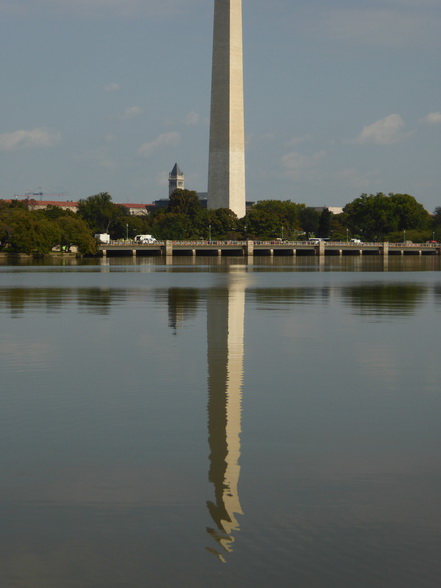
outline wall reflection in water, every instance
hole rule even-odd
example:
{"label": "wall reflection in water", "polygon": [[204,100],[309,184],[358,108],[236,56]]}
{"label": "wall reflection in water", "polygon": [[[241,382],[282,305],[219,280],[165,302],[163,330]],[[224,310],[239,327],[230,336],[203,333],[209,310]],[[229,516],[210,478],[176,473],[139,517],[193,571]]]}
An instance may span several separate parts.
{"label": "wall reflection in water", "polygon": [[209,480],[214,486],[214,501],[207,501],[207,507],[215,525],[206,529],[214,541],[213,545],[206,548],[224,562],[224,554],[233,550],[234,536],[240,528],[237,516],[243,514],[239,497],[238,486],[240,471],[239,459],[240,455],[241,411],[243,372],[244,340],[245,283],[240,281],[232,281],[230,288],[209,290],[207,298],[208,371],[208,422],[210,455]]}

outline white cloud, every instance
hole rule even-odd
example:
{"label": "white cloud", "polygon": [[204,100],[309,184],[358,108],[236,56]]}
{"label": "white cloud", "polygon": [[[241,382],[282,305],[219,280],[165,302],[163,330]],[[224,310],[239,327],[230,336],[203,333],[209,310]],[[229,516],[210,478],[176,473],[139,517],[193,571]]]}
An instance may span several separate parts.
{"label": "white cloud", "polygon": [[112,120],[116,120],[123,121],[131,120],[141,115],[145,111],[139,106],[130,106],[132,107],[127,107],[124,111],[116,115],[109,116],[108,118]]}
{"label": "white cloud", "polygon": [[194,126],[198,125],[201,121],[201,116],[197,113],[193,111],[192,111],[185,116],[182,122],[186,125],[189,126]]}
{"label": "white cloud", "polygon": [[313,178],[316,172],[317,167],[322,159],[326,154],[324,150],[308,156],[304,155],[298,152],[292,152],[283,156],[282,161],[282,165],[285,171],[285,175],[296,181],[303,180],[309,180]]}
{"label": "white cloud", "polygon": [[137,154],[142,157],[148,157],[155,151],[160,148],[167,146],[173,146],[177,145],[180,141],[181,137],[179,133],[175,132],[171,132],[162,134],[152,141],[143,143],[137,150]]}
{"label": "white cloud", "polygon": [[391,114],[384,118],[364,127],[354,143],[363,144],[388,145],[397,143],[402,141],[408,137],[411,133],[403,133],[402,131],[405,125],[404,121],[399,114]]}
{"label": "white cloud", "polygon": [[29,148],[42,148],[51,147],[57,144],[61,139],[61,132],[56,131],[45,128],[37,128],[32,130],[18,130],[14,132],[0,134],[0,150],[7,151],[12,151]]}
{"label": "white cloud", "polygon": [[137,106],[133,106],[126,108],[124,112],[118,117],[122,120],[130,120],[137,117],[138,116],[143,113],[143,109],[141,107]]}
{"label": "white cloud", "polygon": [[116,83],[117,82],[112,82],[104,87],[105,91],[110,92],[112,92],[119,91],[121,88],[120,84]]}
{"label": "white cloud", "polygon": [[424,123],[431,124],[440,124],[441,122],[441,112],[437,111],[438,112],[433,112],[428,114],[422,119]]}
{"label": "white cloud", "polygon": [[308,134],[300,137],[292,137],[287,143],[288,146],[294,147],[304,142],[310,141],[312,137],[310,136],[312,135]]}

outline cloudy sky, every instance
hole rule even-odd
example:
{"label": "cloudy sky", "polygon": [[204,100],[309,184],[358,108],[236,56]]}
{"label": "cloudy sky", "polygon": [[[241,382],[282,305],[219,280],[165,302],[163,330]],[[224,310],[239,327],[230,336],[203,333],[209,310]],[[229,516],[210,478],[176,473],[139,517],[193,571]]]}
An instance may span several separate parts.
{"label": "cloudy sky", "polygon": [[[45,194],[64,194],[59,198],[73,200],[107,190],[116,202],[148,202],[167,196],[168,173],[177,161],[185,174],[187,188],[205,192],[207,182],[213,0],[0,0],[0,198],[42,189]],[[430,211],[441,204],[441,0],[243,0],[247,185],[248,200],[287,199],[313,206],[342,206],[363,193],[396,192],[413,194]]]}

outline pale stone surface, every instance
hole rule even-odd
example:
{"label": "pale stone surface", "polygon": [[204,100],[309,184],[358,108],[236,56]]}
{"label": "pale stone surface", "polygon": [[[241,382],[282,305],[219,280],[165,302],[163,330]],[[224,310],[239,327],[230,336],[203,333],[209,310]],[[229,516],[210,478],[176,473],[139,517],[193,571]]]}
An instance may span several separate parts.
{"label": "pale stone surface", "polygon": [[212,82],[208,189],[208,208],[229,208],[235,212],[239,218],[245,216],[245,158],[244,135],[243,78],[242,33],[242,0],[215,0],[213,47]]}

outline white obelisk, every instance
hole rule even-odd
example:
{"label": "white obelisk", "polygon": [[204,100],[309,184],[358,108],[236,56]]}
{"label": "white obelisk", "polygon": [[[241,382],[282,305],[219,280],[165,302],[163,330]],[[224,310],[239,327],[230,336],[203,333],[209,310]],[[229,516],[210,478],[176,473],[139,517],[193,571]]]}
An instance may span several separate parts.
{"label": "white obelisk", "polygon": [[213,209],[220,208],[230,208],[240,219],[245,215],[246,200],[245,191],[245,156],[244,133],[242,28],[242,0],[215,0],[214,15],[211,104],[208,185],[208,207]]}

